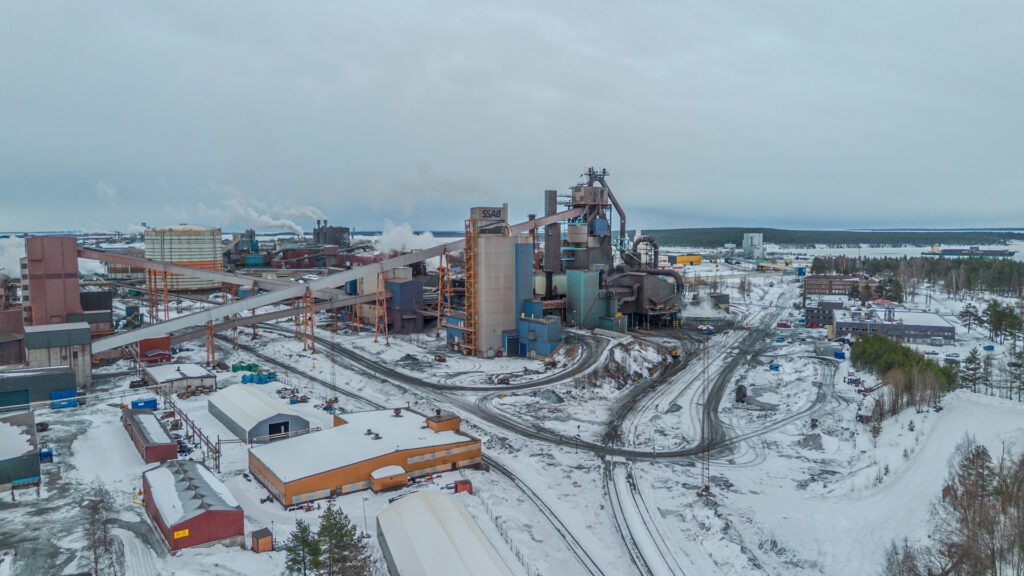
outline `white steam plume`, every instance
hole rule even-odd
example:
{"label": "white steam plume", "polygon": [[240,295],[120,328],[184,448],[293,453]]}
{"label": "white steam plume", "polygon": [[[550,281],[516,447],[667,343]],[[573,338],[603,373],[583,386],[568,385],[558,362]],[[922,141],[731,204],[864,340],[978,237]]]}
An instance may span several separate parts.
{"label": "white steam plume", "polygon": [[419,234],[414,233],[410,225],[406,223],[395,225],[391,220],[385,220],[384,228],[380,237],[374,239],[375,246],[382,252],[397,251],[410,251],[431,248],[439,243],[430,231]]}
{"label": "white steam plume", "polygon": [[277,205],[271,208],[256,199],[245,198],[236,190],[228,188],[224,190],[229,196],[221,201],[221,208],[207,208],[204,204],[199,205],[200,212],[206,216],[215,218],[223,222],[236,223],[259,231],[284,229],[301,236],[303,232],[302,228],[293,219],[307,218],[314,219],[325,219],[323,213],[317,208],[310,206],[283,206]]}
{"label": "white steam plume", "polygon": [[16,278],[20,276],[20,264],[19,259],[25,255],[25,244],[23,238],[9,237],[0,237],[0,270],[0,276],[4,276],[10,278]]}

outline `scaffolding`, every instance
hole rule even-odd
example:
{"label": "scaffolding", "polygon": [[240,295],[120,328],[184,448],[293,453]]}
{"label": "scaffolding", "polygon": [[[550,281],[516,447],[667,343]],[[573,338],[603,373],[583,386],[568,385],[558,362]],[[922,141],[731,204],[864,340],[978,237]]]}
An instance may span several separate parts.
{"label": "scaffolding", "polygon": [[438,269],[438,292],[437,309],[436,336],[440,337],[440,328],[446,321],[451,309],[450,304],[451,295],[452,291],[451,286],[450,263],[448,250],[445,250],[440,257]]}
{"label": "scaffolding", "polygon": [[212,368],[215,364],[215,352],[213,324],[213,321],[208,321],[206,328],[206,358],[207,366]]}
{"label": "scaffolding", "polygon": [[377,278],[375,309],[375,334],[374,343],[378,342],[378,336],[383,331],[386,346],[389,346],[388,324],[387,315],[387,308],[382,273],[378,273]]}
{"label": "scaffolding", "polygon": [[477,286],[478,263],[477,258],[477,231],[476,220],[472,218],[465,221],[465,319],[463,326],[464,335],[462,346],[464,355],[476,356],[476,339],[478,315]]}
{"label": "scaffolding", "polygon": [[307,290],[302,299],[303,310],[302,311],[302,333],[304,350],[310,349],[312,354],[316,354],[315,341],[315,302],[312,290]]}

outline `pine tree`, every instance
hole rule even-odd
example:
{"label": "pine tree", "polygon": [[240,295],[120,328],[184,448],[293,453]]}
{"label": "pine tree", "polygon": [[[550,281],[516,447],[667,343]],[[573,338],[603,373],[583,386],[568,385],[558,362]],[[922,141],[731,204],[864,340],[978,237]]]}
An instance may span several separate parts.
{"label": "pine tree", "polygon": [[971,388],[972,391],[976,392],[978,383],[981,376],[982,362],[980,354],[975,346],[961,364],[959,372],[960,380],[962,386]]}
{"label": "pine tree", "polygon": [[339,510],[335,509],[333,503],[329,503],[321,518],[321,524],[316,536],[322,545],[320,572],[321,576],[367,576],[371,573],[370,554],[368,546],[348,517]]}
{"label": "pine tree", "polygon": [[874,291],[870,285],[865,283],[860,289],[860,294],[859,298],[862,304],[874,299],[875,296]]}
{"label": "pine tree", "polygon": [[970,333],[972,328],[981,320],[978,310],[973,304],[966,304],[962,310],[957,314],[957,318],[962,322],[967,329],[968,333]]}
{"label": "pine tree", "polygon": [[848,296],[851,300],[860,300],[861,294],[861,290],[857,284],[852,284],[849,291]]}
{"label": "pine tree", "polygon": [[285,546],[286,556],[286,568],[289,574],[295,574],[301,576],[314,576],[320,568],[321,544],[317,536],[312,531],[307,523],[300,519]]}

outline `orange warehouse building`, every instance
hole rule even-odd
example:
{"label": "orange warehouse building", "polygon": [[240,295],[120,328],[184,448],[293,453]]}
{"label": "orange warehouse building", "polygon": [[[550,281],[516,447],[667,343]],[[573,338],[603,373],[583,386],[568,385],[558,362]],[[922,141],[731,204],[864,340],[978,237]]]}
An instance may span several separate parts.
{"label": "orange warehouse building", "polygon": [[335,418],[336,427],[252,448],[249,452],[249,471],[280,502],[286,506],[367,489],[383,490],[404,486],[409,479],[481,463],[481,441],[459,429],[459,418],[451,413],[437,414],[430,418],[408,409],[347,413]]}

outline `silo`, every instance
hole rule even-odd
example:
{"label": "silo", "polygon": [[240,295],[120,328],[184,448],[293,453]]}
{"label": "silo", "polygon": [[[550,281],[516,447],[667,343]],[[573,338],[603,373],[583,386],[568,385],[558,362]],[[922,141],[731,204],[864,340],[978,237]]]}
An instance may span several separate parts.
{"label": "silo", "polygon": [[502,349],[502,331],[514,328],[516,319],[516,290],[517,286],[515,241],[512,237],[500,235],[479,235],[477,239],[478,269],[478,279],[476,285],[478,306],[477,343],[478,354],[486,357]]}
{"label": "silo", "polygon": [[[144,235],[146,257],[154,260],[173,263],[196,268],[218,271],[222,270],[222,245],[220,229],[185,224],[161,228],[146,229]],[[182,290],[203,290],[220,288],[219,283],[204,279],[193,278],[177,275],[168,275],[168,289],[173,291]]]}

